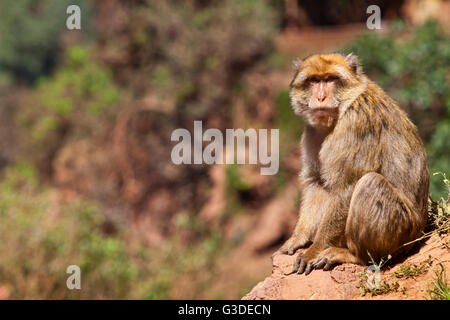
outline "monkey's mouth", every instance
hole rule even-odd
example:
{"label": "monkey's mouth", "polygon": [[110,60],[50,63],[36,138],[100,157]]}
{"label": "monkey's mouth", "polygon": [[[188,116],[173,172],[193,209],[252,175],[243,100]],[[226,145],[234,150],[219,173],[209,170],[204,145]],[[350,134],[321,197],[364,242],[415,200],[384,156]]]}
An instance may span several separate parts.
{"label": "monkey's mouth", "polygon": [[314,107],[310,108],[310,110],[323,111],[327,111],[337,109],[337,106],[316,106],[318,107]]}

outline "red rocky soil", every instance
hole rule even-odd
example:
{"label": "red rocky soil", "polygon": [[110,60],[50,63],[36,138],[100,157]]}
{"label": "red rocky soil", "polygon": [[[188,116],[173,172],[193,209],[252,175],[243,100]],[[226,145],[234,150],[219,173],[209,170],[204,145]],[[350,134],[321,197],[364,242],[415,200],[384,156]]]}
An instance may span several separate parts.
{"label": "red rocky soil", "polygon": [[[273,260],[272,274],[253,288],[243,299],[248,300],[273,299],[308,299],[312,300],[321,299],[406,299],[431,299],[427,291],[433,288],[433,282],[436,278],[436,271],[440,269],[439,262],[443,265],[447,274],[447,280],[450,280],[450,236],[440,237],[434,234],[412,255],[381,272],[381,283],[385,281],[393,286],[398,284],[398,289],[373,296],[369,291],[363,295],[361,291],[361,283],[365,283],[362,277],[365,267],[352,264],[337,265],[332,271],[314,270],[308,275],[289,274],[299,252],[292,256],[282,255],[275,256]],[[392,274],[402,266],[415,265],[426,265],[424,272],[413,277],[397,277]]]}

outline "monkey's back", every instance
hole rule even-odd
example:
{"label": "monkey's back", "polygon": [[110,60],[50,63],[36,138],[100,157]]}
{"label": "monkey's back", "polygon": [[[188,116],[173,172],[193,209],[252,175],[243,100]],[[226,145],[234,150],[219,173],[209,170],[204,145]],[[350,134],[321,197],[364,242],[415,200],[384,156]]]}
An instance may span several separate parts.
{"label": "monkey's back", "polygon": [[423,216],[426,217],[427,203],[429,184],[429,174],[425,149],[415,126],[409,119],[406,113],[377,85],[369,80],[366,91],[357,98],[354,103],[341,114],[335,128],[327,137],[321,147],[319,155],[321,167],[321,176],[326,188],[340,192],[347,190],[351,192],[352,187],[365,173],[374,172],[382,175],[406,197],[408,203]]}

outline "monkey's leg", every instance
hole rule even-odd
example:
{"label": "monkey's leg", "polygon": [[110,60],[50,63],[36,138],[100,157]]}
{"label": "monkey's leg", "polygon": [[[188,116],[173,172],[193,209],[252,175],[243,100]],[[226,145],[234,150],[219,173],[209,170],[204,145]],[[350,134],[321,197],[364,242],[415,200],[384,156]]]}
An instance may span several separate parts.
{"label": "monkey's leg", "polygon": [[369,261],[368,251],[375,260],[395,252],[403,243],[413,240],[421,229],[419,215],[411,210],[411,206],[406,198],[381,175],[376,173],[370,173],[363,176],[357,183],[352,193],[349,208],[345,211],[345,202],[336,202],[336,206],[325,216],[320,226],[313,244],[303,255],[298,257],[294,270],[300,274],[304,272],[308,274],[315,268],[329,267],[338,263],[356,263],[365,264]]}
{"label": "monkey's leg", "polygon": [[345,233],[348,248],[351,253],[358,257],[361,261],[368,262],[369,258],[368,253],[377,260],[389,254],[393,254],[402,244],[412,240],[419,235],[425,220],[420,217],[419,213],[410,209],[413,207],[401,191],[396,188],[387,180],[382,175],[375,173],[368,173],[361,178],[356,185],[352,195]]}
{"label": "monkey's leg", "polygon": [[327,191],[325,191],[321,186],[310,185],[303,191],[301,207],[300,208],[299,217],[292,236],[283,244],[281,248],[272,255],[272,257],[277,254],[286,254],[293,255],[297,249],[309,245],[313,240],[323,216],[330,197]]}

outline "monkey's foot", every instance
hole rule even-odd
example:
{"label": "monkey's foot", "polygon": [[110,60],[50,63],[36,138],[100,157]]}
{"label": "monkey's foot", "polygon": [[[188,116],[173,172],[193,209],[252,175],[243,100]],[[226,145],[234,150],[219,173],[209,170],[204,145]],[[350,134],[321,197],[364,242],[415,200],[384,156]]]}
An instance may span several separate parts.
{"label": "monkey's foot", "polygon": [[357,257],[350,253],[347,248],[330,247],[323,250],[314,256],[314,252],[308,253],[309,249],[304,255],[299,255],[294,266],[293,272],[297,272],[297,274],[302,274],[304,271],[306,276],[314,269],[322,269],[326,271],[330,270],[334,265],[342,263],[350,263],[359,264],[362,262]]}

